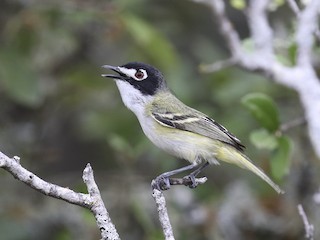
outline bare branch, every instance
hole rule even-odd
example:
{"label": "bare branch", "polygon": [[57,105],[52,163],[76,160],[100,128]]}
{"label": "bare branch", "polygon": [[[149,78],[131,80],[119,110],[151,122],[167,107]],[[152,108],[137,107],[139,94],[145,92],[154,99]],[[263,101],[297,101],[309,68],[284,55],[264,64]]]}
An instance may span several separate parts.
{"label": "bare branch", "polygon": [[256,51],[263,55],[269,59],[273,57],[273,33],[271,28],[268,22],[268,19],[266,13],[267,8],[270,1],[268,0],[255,0],[250,2],[249,7],[247,11],[248,20],[248,24],[251,31],[251,35],[255,45]]}
{"label": "bare branch", "polygon": [[[298,20],[300,18],[301,12],[299,7],[296,1],[294,0],[287,0],[287,2],[292,11],[294,12]],[[320,30],[318,24],[315,29],[314,34],[318,41],[320,41]]]}
{"label": "bare branch", "polygon": [[313,46],[314,40],[313,36],[316,31],[317,27],[317,18],[318,12],[320,5],[320,0],[312,0],[307,4],[305,8],[300,14],[298,20],[297,27],[296,40],[298,47],[298,51],[297,62],[299,66],[307,66],[311,67],[311,50]]}
{"label": "bare branch", "polygon": [[315,203],[320,205],[320,190],[313,195],[313,199]]}
{"label": "bare branch", "polygon": [[[169,179],[170,183],[170,185],[182,185],[191,187],[193,184],[193,183],[190,178],[186,177],[188,178],[171,178]],[[201,178],[195,178],[195,183],[197,187],[200,184],[204,184],[207,180],[206,176]]]}
{"label": "bare branch", "polygon": [[12,174],[15,178],[31,187],[32,188],[48,196],[49,196],[66,201],[70,203],[88,208],[91,203],[90,197],[86,194],[81,193],[77,193],[70,189],[61,187],[57,185],[49,183],[43,180],[31,172],[21,166],[19,162],[20,158],[16,156],[14,158],[10,158],[1,152],[0,153],[0,167],[6,170]]}
{"label": "bare branch", "polygon": [[101,234],[103,240],[119,240],[120,238],[113,224],[105,207],[101,197],[100,192],[94,180],[93,172],[89,163],[83,173],[83,178],[89,192],[89,194],[78,193],[70,189],[59,186],[45,181],[40,178],[31,172],[21,166],[19,162],[20,158],[16,156],[12,158],[10,158],[1,152],[0,153],[0,167],[12,174],[15,178],[31,187],[32,188],[46,195],[89,209],[94,215],[96,219],[97,224],[100,230]]}
{"label": "bare branch", "polygon": [[297,17],[301,16],[300,15],[300,10],[298,5],[296,1],[294,0],[287,0],[287,2],[292,11],[294,12]]}
{"label": "bare branch", "polygon": [[309,222],[305,212],[301,204],[298,204],[297,208],[298,208],[299,213],[303,221],[305,230],[305,237],[309,240],[314,240],[314,226],[311,224]]}
{"label": "bare branch", "polygon": [[94,179],[93,171],[89,163],[88,163],[86,167],[83,172],[83,180],[87,187],[90,197],[92,203],[89,208],[94,215],[96,219],[96,221],[101,233],[102,239],[118,240],[120,238],[118,234],[114,224],[113,224],[108,212],[101,197],[101,195],[98,187]]}
{"label": "bare branch", "polygon": [[[170,221],[167,210],[166,205],[165,197],[161,191],[154,187],[156,185],[154,179],[151,184],[151,185],[153,189],[153,193],[152,195],[156,203],[158,213],[160,222],[163,230],[164,235],[166,240],[174,240],[174,237],[171,224]],[[183,185],[191,187],[194,183],[189,177],[186,177],[182,178],[169,178],[169,181],[170,185]],[[206,176],[201,178],[195,178],[195,186],[199,185],[200,184],[204,184],[207,180]]]}
{"label": "bare branch", "polygon": [[165,198],[162,192],[156,189],[153,189],[153,191],[152,195],[156,203],[157,209],[159,215],[159,219],[165,236],[165,240],[173,240],[175,239],[173,233],[172,228],[168,214],[166,207],[166,203]]}
{"label": "bare branch", "polygon": [[295,37],[297,42],[298,49],[297,66],[291,67],[286,66],[278,62],[272,47],[272,31],[268,23],[266,11],[267,0],[251,0],[248,12],[248,21],[252,34],[252,38],[256,46],[250,53],[243,50],[239,37],[225,13],[224,2],[221,0],[203,0],[200,2],[206,2],[215,14],[221,33],[225,39],[231,53],[231,57],[237,65],[249,71],[259,71],[269,78],[280,84],[284,85],[297,91],[299,95],[305,111],[305,116],[307,123],[309,135],[316,153],[320,158],[320,126],[318,120],[320,109],[320,81],[315,71],[312,67],[310,57],[312,47],[317,26],[317,16],[320,5],[320,0],[312,0],[300,14],[301,15],[298,19],[298,25]]}

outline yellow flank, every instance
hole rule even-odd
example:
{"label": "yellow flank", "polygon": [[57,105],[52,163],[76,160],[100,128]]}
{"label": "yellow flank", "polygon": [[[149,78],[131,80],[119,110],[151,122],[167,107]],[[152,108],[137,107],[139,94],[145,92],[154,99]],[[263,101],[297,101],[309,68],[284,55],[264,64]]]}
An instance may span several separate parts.
{"label": "yellow flank", "polygon": [[196,133],[190,132],[168,127],[165,127],[155,122],[154,123],[154,131],[151,131],[156,135],[151,135],[146,132],[145,133],[154,144],[170,154],[179,158],[187,160],[191,163],[195,162],[199,164],[206,161],[212,164],[219,164],[218,160],[236,165],[244,169],[249,170],[257,175],[265,181],[279,193],[284,193],[277,184],[276,184],[260,169],[253,164],[249,158],[229,144],[200,135]]}
{"label": "yellow flank", "polygon": [[172,155],[179,158],[187,160],[191,163],[195,163],[195,162],[199,164],[203,162],[207,161],[211,164],[218,164],[220,163],[216,160],[214,148],[215,144],[214,143],[216,140],[211,139],[192,132],[184,131],[178,129],[165,127],[155,122],[154,136],[146,134],[153,143],[160,148]]}
{"label": "yellow flank", "polygon": [[224,140],[215,139],[215,136],[222,137],[227,141],[230,140],[229,136],[218,129],[215,130],[221,135],[213,135],[211,137],[195,132],[177,128],[169,125],[164,122],[154,120],[150,115],[152,116],[152,112],[155,109],[159,111],[163,117],[172,118],[175,116],[181,116],[181,111],[186,115],[191,115],[190,117],[180,120],[175,120],[174,123],[179,124],[187,124],[198,120],[198,117],[204,116],[199,111],[192,110],[179,101],[178,100],[172,101],[168,98],[176,98],[172,95],[163,95],[162,97],[165,102],[174,102],[174,105],[166,105],[166,108],[160,104],[155,106],[151,103],[147,105],[145,109],[146,113],[143,118],[139,119],[143,130],[146,136],[157,146],[163,150],[176,157],[189,161],[190,163],[199,164],[203,162],[208,162],[211,164],[217,164],[221,161],[234,164],[242,168],[247,169],[256,174],[266,182],[279,193],[283,193],[279,186],[274,183],[264,172],[253,164],[248,157],[231,145],[223,141]]}

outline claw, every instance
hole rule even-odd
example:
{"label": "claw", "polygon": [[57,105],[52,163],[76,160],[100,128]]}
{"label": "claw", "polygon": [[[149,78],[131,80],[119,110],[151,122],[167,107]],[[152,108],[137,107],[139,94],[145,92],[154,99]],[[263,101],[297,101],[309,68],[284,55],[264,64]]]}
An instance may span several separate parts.
{"label": "claw", "polygon": [[[187,184],[183,183],[177,184],[171,184],[174,185],[181,185],[183,184],[188,186],[191,188],[195,188],[200,184],[196,182],[196,177],[205,167],[209,165],[208,161],[206,163],[199,167],[198,165],[194,164],[189,165],[169,172],[166,172],[160,175],[153,180],[151,184],[152,188],[157,190],[162,191],[170,189],[171,186],[170,181],[170,177],[179,173],[190,170],[195,170],[192,172],[183,178]],[[193,169],[197,168],[196,170]]]}
{"label": "claw", "polygon": [[189,174],[191,175],[188,175],[182,178],[185,179],[189,179],[191,182],[192,183],[188,185],[190,189],[191,188],[195,188],[199,185],[198,184],[195,179],[195,176],[193,174]]}
{"label": "claw", "polygon": [[164,191],[170,189],[171,186],[170,183],[169,177],[163,176],[164,175],[159,175],[159,176],[155,178],[152,182],[152,184],[151,184],[153,189],[156,189],[160,191]]}

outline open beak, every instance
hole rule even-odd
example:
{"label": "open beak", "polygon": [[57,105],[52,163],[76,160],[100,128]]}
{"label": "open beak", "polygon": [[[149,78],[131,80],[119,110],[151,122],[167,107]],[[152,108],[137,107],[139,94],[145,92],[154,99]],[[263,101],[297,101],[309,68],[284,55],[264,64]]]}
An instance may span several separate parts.
{"label": "open beak", "polygon": [[104,68],[112,70],[120,75],[107,74],[103,74],[100,76],[104,77],[116,79],[123,79],[125,77],[121,72],[119,69],[119,67],[117,67],[109,65],[103,65],[102,68]]}

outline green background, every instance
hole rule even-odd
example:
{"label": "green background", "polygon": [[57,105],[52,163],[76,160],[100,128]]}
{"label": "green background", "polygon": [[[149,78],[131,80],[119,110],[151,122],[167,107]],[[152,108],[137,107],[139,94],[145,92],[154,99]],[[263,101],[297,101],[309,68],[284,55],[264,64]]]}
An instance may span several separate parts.
{"label": "green background", "polygon": [[[199,71],[201,65],[227,59],[229,55],[225,42],[219,34],[216,20],[206,6],[188,1],[176,0],[99,1],[53,0],[2,0],[0,6],[0,149],[9,156],[20,155],[22,165],[47,181],[79,191],[87,191],[81,180],[83,168],[90,162],[107,207],[122,239],[163,239],[150,186],[151,180],[163,172],[184,166],[187,162],[177,160],[154,147],[143,134],[136,118],[122,103],[114,81],[100,77],[106,72],[102,65],[121,65],[131,61],[141,61],[154,65],[162,71],[170,87],[183,102],[207,114],[226,127],[246,145],[248,156],[285,190],[287,194],[279,196],[265,183],[252,173],[227,164],[207,168],[202,175],[209,177],[207,183],[195,189],[175,185],[165,195],[176,239],[260,239],[302,239],[304,235],[303,225],[296,207],[298,203],[303,203],[308,215],[316,227],[320,223],[320,210],[312,200],[312,193],[317,190],[319,164],[310,145],[305,124],[286,131],[280,138],[276,133],[281,124],[303,116],[303,111],[296,93],[256,73],[250,73],[236,67],[231,67],[209,74]],[[14,179],[9,173],[2,170],[0,174],[0,239],[9,240],[50,239],[54,240],[85,239],[99,239],[99,233],[93,217],[87,210],[42,195]],[[281,5],[269,15],[273,26],[289,35],[294,29],[291,11],[285,6]],[[228,14],[245,43],[250,45],[248,29],[243,12],[228,6]],[[285,40],[282,50],[277,53],[280,60],[290,65],[294,63],[295,45]],[[262,103],[261,111],[267,111],[267,116],[252,112],[252,106],[257,100],[248,94],[257,92],[269,99],[272,103]],[[316,228],[316,237],[320,230]]]}

